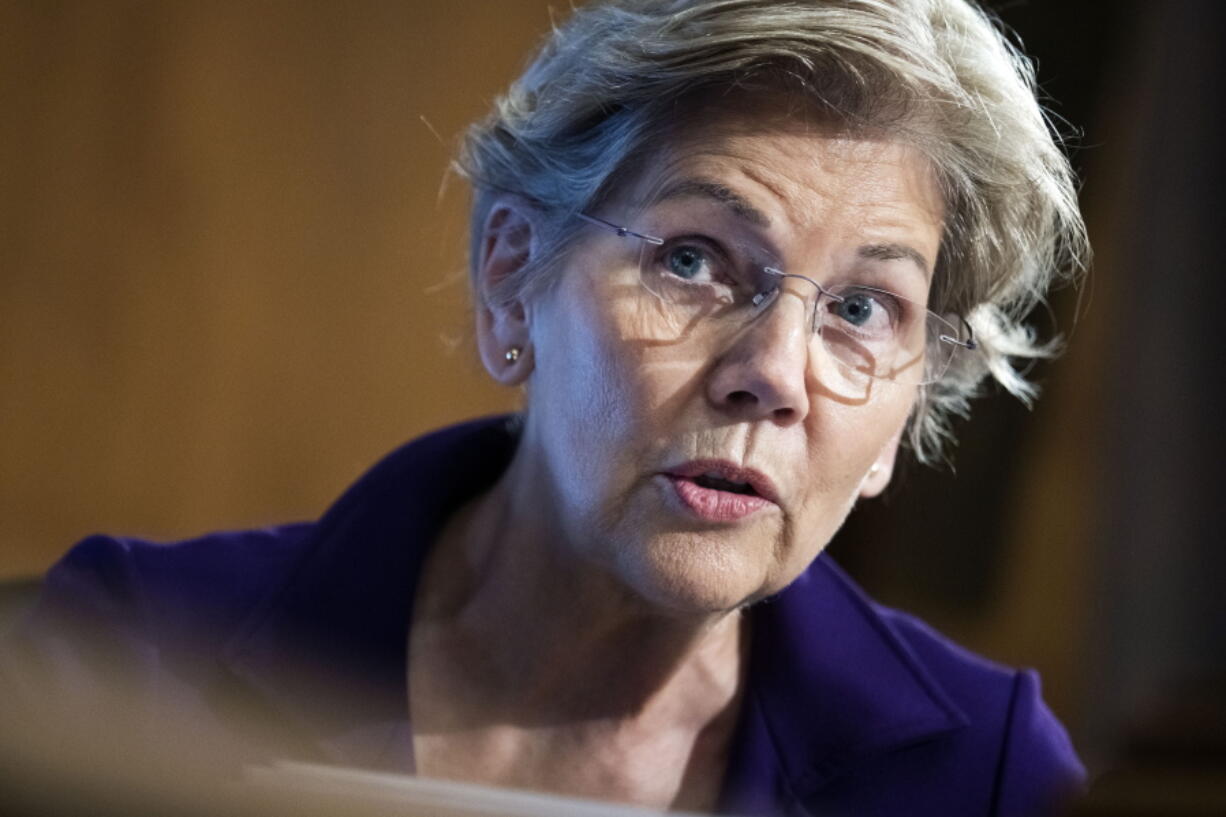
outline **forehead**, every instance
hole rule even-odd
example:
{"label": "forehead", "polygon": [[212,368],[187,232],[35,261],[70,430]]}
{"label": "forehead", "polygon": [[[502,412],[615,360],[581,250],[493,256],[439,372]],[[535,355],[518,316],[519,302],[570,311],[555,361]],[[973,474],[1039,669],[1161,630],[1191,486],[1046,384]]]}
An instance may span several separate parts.
{"label": "forehead", "polygon": [[826,238],[847,237],[867,238],[886,233],[911,233],[913,238],[938,243],[943,227],[944,207],[930,162],[916,148],[897,140],[849,136],[809,120],[747,113],[689,118],[690,124],[678,130],[643,166],[626,197],[634,204],[648,208],[662,201],[688,198],[737,210],[770,231],[803,234],[818,228]]}

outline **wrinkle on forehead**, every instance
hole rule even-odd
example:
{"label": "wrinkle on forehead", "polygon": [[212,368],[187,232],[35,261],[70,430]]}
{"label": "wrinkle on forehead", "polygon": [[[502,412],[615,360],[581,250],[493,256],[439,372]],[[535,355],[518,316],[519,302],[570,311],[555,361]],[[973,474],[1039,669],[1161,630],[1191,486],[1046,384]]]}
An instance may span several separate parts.
{"label": "wrinkle on forehead", "polygon": [[[859,138],[793,121],[746,122],[746,116],[727,116],[708,127],[681,133],[645,170],[631,195],[636,205],[650,209],[662,193],[680,191],[714,203],[741,202],[766,218],[744,220],[747,225],[788,243],[822,241],[829,248],[838,243],[849,244],[861,259],[887,261],[908,257],[930,279],[944,229],[944,208],[933,166],[918,149],[899,141]],[[703,195],[706,188],[724,188],[729,195]]]}
{"label": "wrinkle on forehead", "polygon": [[[655,142],[662,147],[652,156],[645,157],[614,189],[613,196],[630,205],[653,201],[670,181],[684,174],[731,164],[747,170],[759,185],[781,203],[821,191],[807,190],[805,167],[814,169],[820,176],[843,179],[851,189],[859,171],[860,178],[877,174],[882,165],[895,165],[902,173],[894,174],[907,181],[906,197],[926,209],[937,223],[943,222],[944,204],[933,165],[921,151],[890,132],[853,132],[790,95],[776,95],[767,93],[699,98],[678,106],[675,123]],[[764,152],[773,159],[773,167],[760,159],[763,139],[773,148]],[[826,198],[848,200],[847,190],[831,189]],[[794,201],[794,208],[801,219],[807,209],[802,201]]]}
{"label": "wrinkle on forehead", "polygon": [[[707,145],[691,154],[691,163],[703,172],[724,176],[723,181],[756,201],[759,207],[775,209],[785,222],[800,227],[810,227],[843,210],[886,218],[886,223],[903,222],[916,216],[940,225],[944,210],[934,173],[926,159],[915,149],[900,142],[885,142],[821,135],[811,132],[771,132],[730,136],[717,145]],[[758,189],[744,190],[736,183],[739,177]],[[769,144],[770,150],[762,150],[764,142]]]}

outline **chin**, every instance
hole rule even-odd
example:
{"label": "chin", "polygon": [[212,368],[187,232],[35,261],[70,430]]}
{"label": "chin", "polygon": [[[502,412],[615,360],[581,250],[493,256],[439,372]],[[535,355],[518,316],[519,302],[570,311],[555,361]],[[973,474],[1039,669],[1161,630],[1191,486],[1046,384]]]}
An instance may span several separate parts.
{"label": "chin", "polygon": [[738,546],[718,536],[695,533],[672,533],[654,537],[629,553],[622,551],[618,573],[634,593],[656,609],[678,615],[707,615],[730,612],[777,591],[769,580],[770,570],[765,561],[771,548]]}

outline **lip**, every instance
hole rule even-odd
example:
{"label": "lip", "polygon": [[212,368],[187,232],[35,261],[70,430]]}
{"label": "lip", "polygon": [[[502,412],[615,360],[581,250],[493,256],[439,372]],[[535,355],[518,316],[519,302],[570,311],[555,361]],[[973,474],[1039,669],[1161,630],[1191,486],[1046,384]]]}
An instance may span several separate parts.
{"label": "lip", "polygon": [[686,479],[692,479],[705,474],[713,474],[724,480],[749,484],[758,496],[774,504],[778,504],[778,493],[772,480],[761,472],[751,468],[744,468],[726,460],[714,459],[703,459],[690,461],[665,470],[664,475]]}
{"label": "lip", "polygon": [[[696,460],[668,469],[661,474],[671,486],[674,496],[683,507],[700,519],[713,522],[733,522],[777,504],[777,493],[773,482],[762,473],[752,469],[746,469],[724,460]],[[705,474],[715,475],[721,479],[749,484],[753,488],[754,494],[744,494],[707,487],[697,483],[694,479]]]}

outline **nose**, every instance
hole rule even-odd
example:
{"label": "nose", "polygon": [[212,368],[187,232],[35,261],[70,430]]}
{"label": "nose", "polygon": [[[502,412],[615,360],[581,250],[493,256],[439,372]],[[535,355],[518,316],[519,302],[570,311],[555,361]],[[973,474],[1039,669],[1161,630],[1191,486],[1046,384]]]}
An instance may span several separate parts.
{"label": "nose", "polygon": [[784,287],[767,310],[738,334],[724,353],[716,361],[707,381],[708,400],[719,409],[738,420],[768,420],[785,426],[803,421],[811,408],[807,381],[812,330],[812,297],[805,288],[791,285]]}

